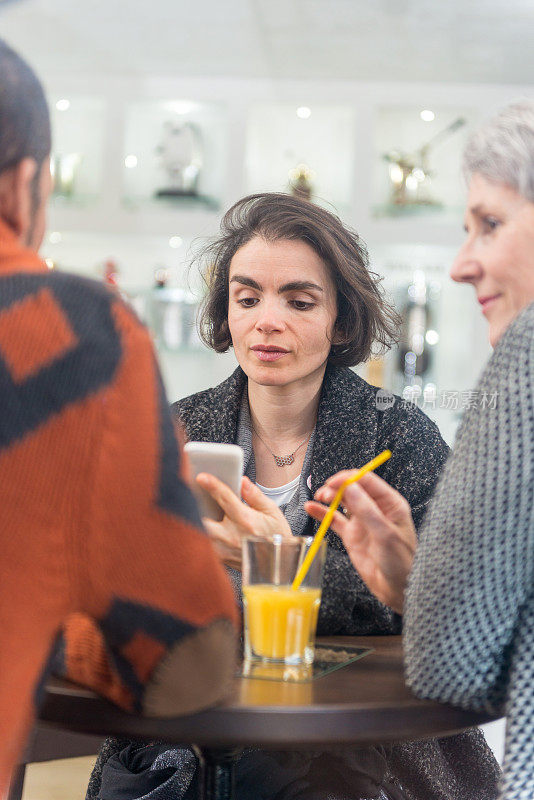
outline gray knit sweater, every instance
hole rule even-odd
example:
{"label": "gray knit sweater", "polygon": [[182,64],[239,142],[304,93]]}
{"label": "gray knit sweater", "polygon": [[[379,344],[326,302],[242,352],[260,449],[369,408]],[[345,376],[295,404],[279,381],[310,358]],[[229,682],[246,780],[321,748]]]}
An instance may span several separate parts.
{"label": "gray knit sweater", "polygon": [[530,306],[513,322],[499,342],[477,385],[478,408],[469,408],[458,431],[454,451],[444,471],[424,525],[407,594],[404,623],[407,680],[419,695],[477,710],[485,709],[508,718],[502,788],[502,796],[508,800],[534,800],[534,305]]}

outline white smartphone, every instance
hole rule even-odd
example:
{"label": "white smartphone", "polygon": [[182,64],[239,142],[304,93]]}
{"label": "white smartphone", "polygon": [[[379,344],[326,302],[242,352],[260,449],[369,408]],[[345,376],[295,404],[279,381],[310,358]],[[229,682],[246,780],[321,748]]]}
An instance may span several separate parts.
{"label": "white smartphone", "polygon": [[213,498],[197,484],[195,478],[201,472],[210,473],[228,485],[237,496],[241,497],[241,480],[243,472],[244,452],[240,446],[234,444],[199,442],[187,442],[184,448],[190,463],[192,476],[192,489],[198,503],[201,515],[219,521],[223,519],[223,511]]}

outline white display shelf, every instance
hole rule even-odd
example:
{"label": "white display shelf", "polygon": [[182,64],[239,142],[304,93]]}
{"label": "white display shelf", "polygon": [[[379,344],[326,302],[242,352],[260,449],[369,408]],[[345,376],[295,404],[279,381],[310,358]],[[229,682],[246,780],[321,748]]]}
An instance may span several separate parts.
{"label": "white display shelf", "polygon": [[339,212],[349,210],[352,201],[355,152],[354,134],[355,114],[352,105],[315,105],[311,108],[293,103],[254,104],[250,109],[247,128],[247,144],[245,162],[245,175],[246,191],[250,193],[260,191],[289,191],[296,170],[301,166],[309,172],[313,198],[321,198],[320,203],[335,205]]}
{"label": "white display shelf", "polygon": [[221,207],[221,202],[218,198],[201,195],[190,195],[162,197],[152,197],[148,198],[144,195],[139,196],[124,196],[122,200],[123,207],[128,211],[138,211],[159,212],[163,210],[164,212],[201,211],[220,211]]}
{"label": "white display shelf", "polygon": [[442,220],[449,221],[463,211],[463,183],[461,175],[461,159],[464,146],[469,133],[477,119],[476,113],[470,107],[445,107],[441,105],[426,109],[413,105],[378,106],[375,110],[373,143],[374,159],[372,196],[372,215],[377,218],[416,218],[422,223]]}
{"label": "white display shelf", "polygon": [[189,292],[183,288],[162,286],[149,289],[123,289],[122,294],[126,296],[140,318],[150,329],[158,350],[179,353],[197,352],[202,353],[209,352],[199,338],[197,333],[196,322],[198,307],[197,299]]}
{"label": "white display shelf", "polygon": [[226,124],[224,107],[220,104],[199,102],[194,99],[171,99],[156,101],[141,101],[127,105],[125,112],[125,125],[122,176],[123,184],[122,198],[126,207],[138,206],[148,201],[175,205],[219,207],[225,179],[226,149]]}
{"label": "white display shelf", "polygon": [[127,211],[117,197],[108,197],[106,201],[85,207],[73,203],[65,204],[52,204],[48,211],[49,230],[68,231],[79,233],[95,233],[116,234],[125,238],[144,236],[168,236],[178,235],[183,238],[188,237],[209,236],[217,231],[220,213],[201,206],[193,208],[176,205],[170,206],[147,202]]}
{"label": "white display shelf", "polygon": [[58,203],[69,204],[79,208],[84,208],[97,203],[103,191],[102,183],[105,142],[106,106],[104,98],[80,95],[65,97],[54,95],[49,97],[53,142],[51,162],[55,182],[53,199]]}

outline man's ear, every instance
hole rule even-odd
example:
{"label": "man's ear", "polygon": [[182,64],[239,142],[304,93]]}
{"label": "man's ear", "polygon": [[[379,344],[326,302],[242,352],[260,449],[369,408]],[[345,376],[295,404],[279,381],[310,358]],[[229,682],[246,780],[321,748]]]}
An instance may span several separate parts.
{"label": "man's ear", "polygon": [[32,183],[38,166],[34,159],[26,157],[12,167],[0,174],[0,216],[9,226],[18,238],[24,241],[32,224],[33,208],[34,202],[32,188]]}

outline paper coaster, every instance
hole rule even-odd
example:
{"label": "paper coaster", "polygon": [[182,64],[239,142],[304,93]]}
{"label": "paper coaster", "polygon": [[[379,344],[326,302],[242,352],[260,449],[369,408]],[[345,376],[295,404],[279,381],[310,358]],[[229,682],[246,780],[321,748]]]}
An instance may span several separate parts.
{"label": "paper coaster", "polygon": [[312,665],[294,665],[276,664],[259,661],[244,661],[238,673],[240,677],[275,681],[294,682],[299,683],[312,681],[327,674],[343,667],[373,652],[373,648],[331,645],[333,646],[316,646],[315,651],[315,658]]}

